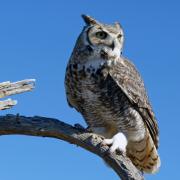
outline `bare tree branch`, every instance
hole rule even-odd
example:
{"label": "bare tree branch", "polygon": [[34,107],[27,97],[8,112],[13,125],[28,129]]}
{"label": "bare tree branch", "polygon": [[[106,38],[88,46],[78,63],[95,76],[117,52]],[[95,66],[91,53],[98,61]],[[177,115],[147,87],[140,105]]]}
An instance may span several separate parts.
{"label": "bare tree branch", "polygon": [[34,117],[30,117],[10,115],[0,116],[0,135],[19,134],[35,136],[50,137],[60,139],[79,146],[99,156],[111,167],[112,167],[122,180],[139,180],[144,179],[142,175],[125,155],[120,153],[118,154],[110,154],[108,150],[108,146],[101,146],[102,137],[95,134],[89,132],[82,128],[72,126],[65,123],[56,119],[49,118],[36,116]]}
{"label": "bare tree branch", "polygon": [[[102,139],[104,138],[100,136],[93,133],[89,132],[80,125],[72,126],[63,122],[59,120],[45,117],[33,116],[35,117],[28,117],[16,115],[6,115],[4,116],[0,116],[0,135],[11,135],[16,134],[36,136],[56,138],[79,146],[97,155],[103,159],[118,175],[122,180],[140,180],[144,179],[141,173],[136,168],[132,163],[129,158],[127,158],[125,154],[121,153],[109,153],[109,146],[101,146]],[[13,83],[8,82],[0,83],[0,98],[3,98],[7,96],[24,92],[29,91],[33,89],[35,80],[32,79],[25,80]],[[0,110],[6,109],[16,105],[17,101],[9,99],[0,102]]]}
{"label": "bare tree branch", "polygon": [[[31,91],[34,87],[35,79],[28,79],[24,80],[12,83],[9,81],[1,83],[0,84],[0,98],[5,98],[3,97],[9,96],[15,94],[24,93],[22,92]],[[16,100],[8,99],[7,100],[1,101],[0,102],[0,110],[4,110],[10,108],[18,103],[17,102]]]}

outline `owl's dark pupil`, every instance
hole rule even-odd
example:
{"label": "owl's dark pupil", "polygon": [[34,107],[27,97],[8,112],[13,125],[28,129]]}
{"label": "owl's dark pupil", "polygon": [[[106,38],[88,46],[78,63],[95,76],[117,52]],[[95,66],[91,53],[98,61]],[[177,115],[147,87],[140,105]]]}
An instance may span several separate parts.
{"label": "owl's dark pupil", "polygon": [[102,33],[99,33],[99,36],[102,37],[104,36],[104,33],[100,32]]}
{"label": "owl's dark pupil", "polygon": [[107,33],[103,31],[99,32],[97,32],[96,35],[97,38],[104,39],[107,37]]}

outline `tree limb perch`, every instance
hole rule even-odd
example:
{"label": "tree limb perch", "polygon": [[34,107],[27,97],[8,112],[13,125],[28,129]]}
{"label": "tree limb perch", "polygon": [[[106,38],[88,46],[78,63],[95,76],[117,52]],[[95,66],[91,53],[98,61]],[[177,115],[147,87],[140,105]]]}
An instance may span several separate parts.
{"label": "tree limb perch", "polygon": [[119,176],[123,180],[140,180],[144,178],[141,174],[126,156],[122,154],[112,154],[108,153],[108,147],[100,145],[102,141],[102,137],[95,134],[91,133],[84,129],[72,126],[56,119],[49,118],[36,116],[32,117],[19,116],[11,115],[4,116],[0,116],[0,135],[21,134],[26,135],[46,137],[50,137],[60,139],[79,146],[99,156],[106,161],[107,164],[114,169],[114,170]]}

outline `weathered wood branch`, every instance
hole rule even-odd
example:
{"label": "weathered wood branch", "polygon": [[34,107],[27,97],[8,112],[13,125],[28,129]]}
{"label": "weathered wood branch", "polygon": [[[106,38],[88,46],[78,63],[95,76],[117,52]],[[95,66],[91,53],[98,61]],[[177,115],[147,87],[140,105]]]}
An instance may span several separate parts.
{"label": "weathered wood branch", "polygon": [[[103,137],[90,132],[80,126],[81,125],[72,126],[63,122],[59,120],[45,117],[36,116],[32,117],[28,117],[16,115],[6,115],[4,116],[0,116],[0,135],[11,135],[16,134],[46,137],[56,138],[79,146],[97,155],[103,159],[118,175],[122,180],[140,180],[144,179],[141,173],[136,168],[132,163],[129,158],[127,158],[125,154],[121,153],[109,153],[109,146],[101,146],[101,144]],[[31,79],[29,80],[25,80],[13,83],[8,82],[0,83],[0,98],[14,94],[20,93],[34,89],[34,84],[35,80]],[[9,99],[4,101],[0,101],[0,110],[6,109],[16,104],[16,101]]]}
{"label": "weathered wood branch", "polygon": [[60,139],[79,146],[99,156],[104,159],[107,164],[114,169],[121,179],[126,180],[139,180],[143,179],[141,174],[124,154],[110,154],[108,151],[108,146],[101,146],[102,137],[95,134],[89,132],[82,128],[72,126],[56,119],[49,118],[36,116],[32,117],[19,116],[11,115],[7,115],[5,116],[0,116],[0,135],[19,134],[35,136],[50,137]]}
{"label": "weathered wood branch", "polygon": [[[34,87],[35,80],[33,79],[26,79],[28,80],[24,80],[12,83],[9,81],[1,83],[0,84],[0,98],[3,98],[7,96],[11,96],[10,95],[22,93],[27,91],[31,91]],[[0,102],[0,110],[4,110],[10,108],[18,103],[17,102],[16,100],[8,99],[7,100],[1,101]]]}

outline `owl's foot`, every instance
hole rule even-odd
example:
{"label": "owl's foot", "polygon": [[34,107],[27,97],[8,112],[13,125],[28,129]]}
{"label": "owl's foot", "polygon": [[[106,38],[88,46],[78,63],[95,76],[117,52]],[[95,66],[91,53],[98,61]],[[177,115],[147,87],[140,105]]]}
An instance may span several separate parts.
{"label": "owl's foot", "polygon": [[127,139],[123,133],[116,133],[118,134],[114,135],[112,139],[105,139],[102,141],[102,145],[111,145],[109,150],[110,152],[111,153],[116,152],[114,151],[119,150],[125,152],[126,152],[127,140]]}

